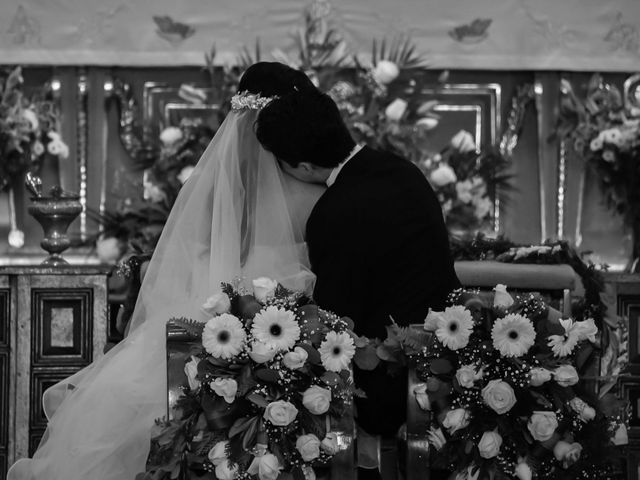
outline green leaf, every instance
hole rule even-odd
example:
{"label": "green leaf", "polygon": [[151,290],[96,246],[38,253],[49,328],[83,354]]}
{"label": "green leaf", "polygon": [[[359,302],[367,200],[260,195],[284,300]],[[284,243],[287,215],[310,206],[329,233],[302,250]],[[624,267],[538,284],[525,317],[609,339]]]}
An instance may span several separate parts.
{"label": "green leaf", "polygon": [[254,393],[247,395],[246,399],[258,406],[258,407],[265,408],[268,406],[269,402],[262,396],[258,394]]}
{"label": "green leaf", "polygon": [[431,362],[430,367],[431,372],[437,375],[450,373],[454,369],[450,361],[445,359],[436,359]]}
{"label": "green leaf", "polygon": [[306,351],[308,355],[307,362],[313,365],[321,365],[321,358],[318,350],[311,345],[307,343],[302,343],[297,345],[302,348]]}
{"label": "green leaf", "polygon": [[370,344],[363,348],[357,348],[355,353],[354,360],[355,364],[362,370],[373,370],[380,364],[380,359],[376,352],[376,348]]}
{"label": "green leaf", "polygon": [[255,376],[259,379],[267,383],[277,383],[280,378],[280,376],[278,372],[274,370],[267,368],[263,368],[255,372]]}
{"label": "green leaf", "polygon": [[337,373],[329,371],[322,375],[321,380],[327,384],[328,385],[337,385],[340,381],[340,377]]}
{"label": "green leaf", "polygon": [[252,421],[257,421],[257,417],[245,417],[237,419],[231,427],[229,431],[229,438],[235,437],[237,435],[244,432],[248,428],[250,427]]}
{"label": "green leaf", "polygon": [[258,425],[259,421],[258,417],[253,417],[246,429],[244,433],[242,444],[244,449],[248,451],[252,449],[255,443],[256,436],[258,431]]}

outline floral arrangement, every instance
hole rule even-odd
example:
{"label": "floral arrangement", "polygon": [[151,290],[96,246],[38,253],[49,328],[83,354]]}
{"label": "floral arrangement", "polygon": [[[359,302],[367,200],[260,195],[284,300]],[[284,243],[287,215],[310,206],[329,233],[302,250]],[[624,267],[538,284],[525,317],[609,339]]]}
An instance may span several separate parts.
{"label": "floral arrangement", "polygon": [[137,252],[151,252],[155,247],[171,209],[182,186],[188,179],[214,134],[213,130],[198,120],[183,119],[178,127],[170,126],[161,131],[159,135],[159,150],[157,156],[147,163],[141,162],[140,166],[143,170],[143,185],[142,198],[126,199],[113,214],[109,212],[96,216],[102,227],[100,236],[97,240],[96,247],[99,258],[106,263],[116,263],[128,250],[132,249]]}
{"label": "floral arrangement", "polygon": [[24,81],[21,68],[17,67],[9,72],[0,72],[0,191],[9,188],[29,170],[37,169],[46,154],[66,158],[69,154],[69,147],[62,141],[59,131],[59,115],[57,107],[49,92],[43,91],[30,98],[23,91]]}
{"label": "floral arrangement", "polygon": [[423,158],[417,165],[422,169],[432,185],[441,204],[447,225],[452,232],[469,231],[492,231],[495,200],[499,190],[503,195],[510,189],[509,176],[506,172],[511,163],[495,148],[489,148],[479,153],[472,135],[462,129],[451,139],[450,144],[439,153]]}
{"label": "floral arrangement", "polygon": [[271,279],[260,278],[253,281],[253,292],[249,293],[236,285],[223,284],[222,289],[207,300],[201,309],[212,318],[203,324],[183,319],[174,320],[202,340],[184,368],[188,384],[178,402],[175,420],[159,421],[154,435],[146,473],[139,475],[141,479],[169,479],[181,474],[199,478],[212,471],[219,480],[246,479],[275,480],[281,472],[290,474],[297,479],[314,479],[313,467],[325,465],[335,454],[347,447],[351,439],[333,428],[350,410],[355,389],[351,381],[350,366],[356,350],[351,323],[313,305],[305,295],[288,291]]}
{"label": "floral arrangement", "polygon": [[561,138],[569,142],[570,147],[584,159],[586,167],[595,171],[607,205],[610,209],[624,217],[626,224],[632,228],[634,235],[633,258],[640,257],[640,181],[640,111],[629,111],[625,109],[621,94],[616,86],[605,83],[600,75],[594,74],[587,87],[586,95],[582,99],[577,95],[568,81],[563,80],[562,85],[563,96],[558,127],[558,133]]}
{"label": "floral arrangement", "polygon": [[417,374],[424,383],[414,392],[421,408],[434,412],[428,436],[436,451],[433,456],[435,466],[456,472],[459,479],[511,479],[528,480],[532,478],[567,479],[604,479],[610,474],[616,445],[627,443],[623,404],[611,395],[599,399],[593,394],[584,378],[586,361],[594,350],[599,334],[593,319],[566,319],[533,294],[512,298],[504,285],[497,285],[493,294],[485,295],[460,289],[450,294],[448,307],[442,312],[430,312],[425,321],[425,330],[432,332],[431,344],[416,357]]}

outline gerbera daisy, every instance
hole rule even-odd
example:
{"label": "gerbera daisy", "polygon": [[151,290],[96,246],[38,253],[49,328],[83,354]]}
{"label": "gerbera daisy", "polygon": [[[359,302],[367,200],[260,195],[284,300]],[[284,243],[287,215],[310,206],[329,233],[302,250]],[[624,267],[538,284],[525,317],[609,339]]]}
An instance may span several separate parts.
{"label": "gerbera daisy", "polygon": [[438,327],[435,332],[438,339],[443,345],[452,350],[457,350],[466,346],[473,329],[473,319],[470,311],[463,306],[458,305],[451,307],[447,307],[438,319]]}
{"label": "gerbera daisy", "polygon": [[536,333],[533,324],[526,317],[516,314],[509,314],[504,317],[497,320],[494,324],[491,333],[494,348],[498,350],[503,357],[519,357],[525,354],[535,342]]}
{"label": "gerbera daisy", "polygon": [[229,314],[222,314],[209,320],[205,325],[202,336],[202,342],[205,350],[215,358],[229,359],[241,353],[245,342],[246,336],[245,332],[239,319],[233,315]]}
{"label": "gerbera daisy", "polygon": [[355,353],[355,347],[353,339],[348,333],[337,333],[331,330],[326,336],[319,349],[322,363],[325,368],[330,371],[338,372],[349,367],[349,364]]}
{"label": "gerbera daisy", "polygon": [[270,306],[255,315],[251,332],[254,338],[263,343],[268,347],[277,350],[288,350],[293,347],[300,336],[300,327],[296,321],[294,313],[274,306]]}
{"label": "gerbera daisy", "polygon": [[548,337],[548,345],[551,349],[556,357],[565,357],[571,354],[578,342],[577,336],[572,335],[553,335]]}
{"label": "gerbera daisy", "polygon": [[548,337],[548,345],[552,350],[556,357],[564,357],[570,355],[577,344],[581,339],[579,333],[579,329],[574,328],[574,323],[572,319],[560,319],[559,322],[565,331],[565,335],[553,335]]}

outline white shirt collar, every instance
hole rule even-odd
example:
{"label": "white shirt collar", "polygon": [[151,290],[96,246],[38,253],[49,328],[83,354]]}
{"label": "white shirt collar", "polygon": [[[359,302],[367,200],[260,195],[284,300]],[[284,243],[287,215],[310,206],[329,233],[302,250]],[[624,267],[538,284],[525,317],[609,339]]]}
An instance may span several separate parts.
{"label": "white shirt collar", "polygon": [[326,181],[326,185],[329,187],[334,184],[339,174],[342,169],[347,163],[350,160],[365,146],[357,144],[352,150],[346,159],[333,169],[330,174]]}

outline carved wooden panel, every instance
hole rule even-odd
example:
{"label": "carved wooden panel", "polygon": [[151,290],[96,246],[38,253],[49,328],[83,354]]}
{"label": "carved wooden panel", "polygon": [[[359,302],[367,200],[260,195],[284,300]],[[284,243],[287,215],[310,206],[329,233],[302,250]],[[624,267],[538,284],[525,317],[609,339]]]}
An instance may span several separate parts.
{"label": "carved wooden panel", "polygon": [[72,375],[78,370],[74,368],[72,369],[58,369],[54,371],[36,371],[32,373],[30,392],[30,403],[32,407],[30,410],[30,426],[31,430],[45,428],[47,424],[47,419],[42,406],[42,398],[44,393],[47,389]]}
{"label": "carved wooden panel", "polygon": [[10,291],[7,289],[0,289],[0,478],[4,478],[8,467],[9,416],[10,360]]}
{"label": "carved wooden panel", "polygon": [[91,362],[91,357],[93,317],[93,290],[88,289],[32,289],[32,358],[33,366],[39,366],[68,364],[85,365]]}
{"label": "carved wooden panel", "polygon": [[9,352],[0,351],[0,378],[2,381],[0,384],[0,456],[7,453],[6,452],[8,445],[8,427],[9,419],[8,415],[9,407]]}
{"label": "carved wooden panel", "polygon": [[629,330],[629,360],[632,371],[637,374],[640,373],[640,292],[636,295],[618,295],[618,315],[628,320]]}
{"label": "carved wooden panel", "polygon": [[10,303],[9,299],[10,291],[7,289],[0,289],[0,348],[4,347],[8,347],[9,339],[9,325]]}

